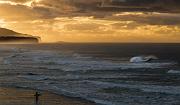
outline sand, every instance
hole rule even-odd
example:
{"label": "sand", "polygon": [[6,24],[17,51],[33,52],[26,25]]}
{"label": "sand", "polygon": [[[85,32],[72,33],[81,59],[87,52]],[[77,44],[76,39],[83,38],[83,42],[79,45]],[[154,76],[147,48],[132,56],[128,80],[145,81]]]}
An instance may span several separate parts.
{"label": "sand", "polygon": [[[15,88],[1,88],[0,86],[0,105],[36,105],[35,103],[35,99],[34,95],[36,91],[34,90],[25,89]],[[95,105],[94,103],[86,101],[87,100],[84,100],[76,98],[72,98],[64,96],[57,95],[49,92],[44,91],[40,91],[41,95],[39,100],[39,104],[37,105]]]}

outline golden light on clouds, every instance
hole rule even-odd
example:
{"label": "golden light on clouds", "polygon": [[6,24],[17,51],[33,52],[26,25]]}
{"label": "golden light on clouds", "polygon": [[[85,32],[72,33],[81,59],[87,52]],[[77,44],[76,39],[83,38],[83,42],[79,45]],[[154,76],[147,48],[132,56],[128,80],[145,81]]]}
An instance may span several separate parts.
{"label": "golden light on clouds", "polygon": [[[25,5],[31,7],[33,3],[37,3],[43,0],[25,0],[28,2],[13,2],[13,0],[10,1],[6,0],[0,0],[0,4],[5,4],[18,5]],[[17,1],[24,1],[22,0],[14,0]]]}
{"label": "golden light on clouds", "polygon": [[5,21],[3,20],[5,19],[0,19],[0,27],[5,27],[6,25]]}
{"label": "golden light on clouds", "polygon": [[[57,0],[53,1],[45,0],[21,0],[23,1],[15,0],[0,0],[0,27],[3,27],[14,30],[18,32],[29,34],[37,36],[40,36],[43,42],[55,42],[59,41],[74,42],[180,42],[180,13],[172,13],[150,12],[146,12],[142,11],[136,12],[132,11],[124,12],[117,12],[112,11],[108,12],[104,11],[99,11],[95,10],[91,11],[90,6],[85,12],[77,7],[78,4],[75,5],[69,2],[62,2],[62,4],[58,4]],[[82,1],[82,2],[78,1],[81,3],[86,3]],[[85,5],[91,4],[90,3]]]}

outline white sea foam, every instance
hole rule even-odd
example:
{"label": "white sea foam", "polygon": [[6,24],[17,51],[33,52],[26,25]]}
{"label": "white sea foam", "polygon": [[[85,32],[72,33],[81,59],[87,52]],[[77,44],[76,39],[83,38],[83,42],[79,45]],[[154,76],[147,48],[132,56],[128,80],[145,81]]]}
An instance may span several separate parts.
{"label": "white sea foam", "polygon": [[98,104],[105,105],[128,105],[128,104],[116,102],[112,102],[104,100],[92,99],[88,99],[91,100]]}
{"label": "white sea foam", "polygon": [[147,56],[140,56],[132,57],[130,60],[131,63],[136,63],[149,62],[150,60],[154,60],[158,59],[158,57],[151,55]]}
{"label": "white sea foam", "polygon": [[49,78],[48,76],[38,75],[22,75],[24,76],[21,75],[17,77],[22,78],[30,80],[37,80],[35,81],[45,80]]}
{"label": "white sea foam", "polygon": [[178,70],[170,70],[166,73],[175,74],[180,74],[180,71]]}

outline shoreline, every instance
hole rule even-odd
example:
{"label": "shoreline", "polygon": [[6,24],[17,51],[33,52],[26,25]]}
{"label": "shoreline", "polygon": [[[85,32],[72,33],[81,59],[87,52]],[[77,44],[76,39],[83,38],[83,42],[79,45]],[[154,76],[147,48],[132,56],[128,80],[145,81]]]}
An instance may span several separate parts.
{"label": "shoreline", "polygon": [[40,90],[28,89],[22,88],[6,87],[0,87],[0,105],[36,105],[38,104],[35,104],[35,98],[34,94],[38,91],[39,93],[40,91],[41,95],[39,98],[39,103],[38,105],[96,105],[96,104],[87,100],[79,98],[75,98],[62,95],[60,95],[47,91]]}

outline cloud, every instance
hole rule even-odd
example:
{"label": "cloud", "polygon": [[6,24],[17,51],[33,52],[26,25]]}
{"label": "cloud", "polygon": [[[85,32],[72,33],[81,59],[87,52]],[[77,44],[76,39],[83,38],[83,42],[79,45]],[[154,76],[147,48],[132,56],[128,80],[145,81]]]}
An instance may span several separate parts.
{"label": "cloud", "polygon": [[[41,36],[43,41],[57,41],[61,40],[68,41],[114,41],[118,42],[135,41],[142,41],[140,42],[149,41],[180,41],[180,36],[177,34],[180,33],[180,25],[179,0],[0,0],[0,26],[6,27],[14,30],[18,32],[30,34],[37,35]],[[168,3],[165,6],[164,3]]]}
{"label": "cloud", "polygon": [[23,5],[13,5],[5,4],[1,4],[0,7],[0,14],[1,18],[4,18],[6,20],[20,20],[18,21],[25,20],[32,20],[38,18],[40,18],[42,15],[42,13],[40,13],[37,11],[35,11],[35,10]]}
{"label": "cloud", "polygon": [[165,13],[179,12],[180,8],[179,6],[180,2],[177,0],[170,0],[172,1],[166,0],[92,0],[86,1],[88,0],[0,0],[1,5],[0,9],[6,8],[9,12],[12,11],[20,11],[19,15],[23,12],[27,12],[27,15],[32,14],[37,14],[34,16],[37,16],[41,18],[50,18],[63,17],[70,16],[68,17],[81,16],[93,16],[98,18],[102,18],[111,15],[115,13],[124,12],[138,12],[136,11],[143,12],[167,12]]}
{"label": "cloud", "polygon": [[115,14],[112,16],[106,17],[107,20],[124,21],[134,21],[140,24],[158,25],[180,25],[180,13],[166,13],[150,12],[120,12],[122,13]]}
{"label": "cloud", "polygon": [[[33,0],[9,0],[10,1],[12,2],[23,3],[28,2]],[[4,1],[8,1],[8,0],[4,0]],[[1,0],[1,1],[2,1],[3,0]]]}

